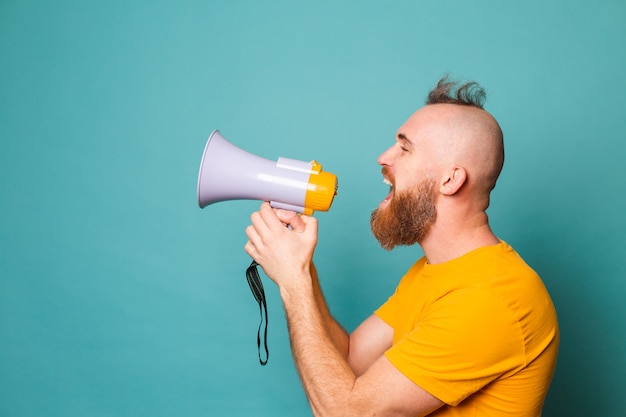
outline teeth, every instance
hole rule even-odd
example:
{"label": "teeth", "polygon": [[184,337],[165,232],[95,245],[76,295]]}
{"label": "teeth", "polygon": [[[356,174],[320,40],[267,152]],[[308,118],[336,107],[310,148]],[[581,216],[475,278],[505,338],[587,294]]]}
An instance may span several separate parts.
{"label": "teeth", "polygon": [[384,177],[383,182],[386,184],[390,186],[392,186],[392,184],[386,177],[385,179]]}

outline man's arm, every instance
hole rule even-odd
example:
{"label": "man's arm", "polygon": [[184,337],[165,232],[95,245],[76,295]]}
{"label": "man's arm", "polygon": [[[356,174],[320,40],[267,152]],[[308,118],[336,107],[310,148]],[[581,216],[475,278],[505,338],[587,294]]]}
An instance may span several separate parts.
{"label": "man's arm", "polygon": [[350,336],[350,349],[348,359],[349,364],[356,376],[361,376],[370,368],[375,361],[379,358],[392,346],[393,338],[393,329],[376,315],[372,315],[361,323],[357,328]]}
{"label": "man's arm", "polygon": [[[354,343],[349,347],[350,364],[334,343],[324,319],[325,313],[321,309],[316,296],[310,264],[317,239],[317,220],[307,217],[298,218],[302,223],[291,222],[293,231],[285,228],[270,206],[264,202],[260,211],[252,215],[252,225],[246,230],[249,240],[246,246],[247,253],[260,263],[267,274],[278,285],[286,312],[293,354],[305,390],[315,416],[352,416],[374,415],[397,416],[423,416],[440,407],[443,403],[408,379],[391,364],[382,353],[389,343],[389,329],[381,324],[382,320],[375,318],[368,319],[354,334]],[[383,336],[384,342],[366,347],[364,340],[372,340],[372,328]]]}
{"label": "man's arm", "polygon": [[443,403],[415,384],[398,371],[383,355],[378,356],[362,375],[357,375],[333,345],[322,326],[318,308],[311,302],[312,298],[306,295],[306,291],[297,290],[294,294],[287,290],[281,292],[286,311],[293,354],[301,378],[315,416],[357,416],[374,415],[397,416],[423,416],[440,407]]}
{"label": "man's arm", "polygon": [[347,361],[350,367],[357,376],[361,375],[387,350],[392,346],[393,338],[393,329],[377,316],[372,315],[362,323],[349,335],[339,323],[332,316],[328,308],[320,286],[317,271],[313,263],[311,263],[311,271],[313,290],[320,313],[331,340],[339,352]]}
{"label": "man's arm", "polygon": [[392,346],[393,336],[393,329],[377,316],[372,315],[362,323],[349,336],[344,329],[331,315],[320,287],[317,271],[313,263],[311,263],[311,272],[314,294],[321,316],[332,342],[340,353],[347,361],[350,367],[357,376],[362,375],[373,363],[379,357]]}
{"label": "man's arm", "polygon": [[326,329],[333,343],[337,349],[344,358],[348,358],[350,341],[350,337],[345,330],[331,315],[326,303],[319,283],[317,271],[313,263],[311,263],[310,270],[314,296]]}

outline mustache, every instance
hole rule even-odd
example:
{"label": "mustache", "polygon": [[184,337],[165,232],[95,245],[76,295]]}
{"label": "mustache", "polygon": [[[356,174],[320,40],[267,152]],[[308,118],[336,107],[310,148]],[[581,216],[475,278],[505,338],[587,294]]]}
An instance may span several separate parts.
{"label": "mustache", "polygon": [[386,166],[384,166],[381,170],[382,176],[388,180],[393,184],[395,184],[395,176],[391,173],[390,169]]}

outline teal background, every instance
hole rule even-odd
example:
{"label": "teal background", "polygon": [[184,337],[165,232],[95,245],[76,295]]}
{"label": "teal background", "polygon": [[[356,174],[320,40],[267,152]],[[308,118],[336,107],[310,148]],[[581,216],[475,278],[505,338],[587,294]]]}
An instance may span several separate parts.
{"label": "teal background", "polygon": [[0,416],[280,416],[311,415],[292,362],[279,295],[267,279],[270,360],[267,367],[259,367],[255,340],[260,313],[242,274],[250,261],[243,249],[248,218],[259,202],[236,201],[197,208],[196,177],[202,151],[210,130],[219,129],[231,142],[265,158],[316,159],[339,177],[340,188],[330,213],[319,213],[320,237],[316,259],[331,310],[350,331],[386,299],[405,270],[421,253],[416,246],[385,253],[369,234],[369,213],[386,193],[375,158],[392,142],[397,127],[421,105],[428,90],[444,72],[481,82],[488,91],[487,109],[497,117],[505,133],[507,160],[489,212],[495,232],[514,246],[543,277],[559,312],[562,340],[557,370],[543,413],[547,416],[621,416],[626,406],[623,390],[626,377],[626,241],[624,159],[626,155],[626,4],[622,0],[570,1],[355,1],[351,2],[237,1],[0,1]]}

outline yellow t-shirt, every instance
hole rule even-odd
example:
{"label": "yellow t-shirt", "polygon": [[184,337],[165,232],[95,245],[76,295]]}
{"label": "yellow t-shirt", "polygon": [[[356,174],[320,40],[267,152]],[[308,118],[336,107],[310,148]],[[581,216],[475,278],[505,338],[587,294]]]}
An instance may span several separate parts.
{"label": "yellow t-shirt", "polygon": [[496,245],[480,248],[452,261],[431,265],[423,258],[416,262],[401,280],[395,292],[375,313],[394,329],[393,346],[384,354],[398,370],[423,389],[447,404],[432,415],[439,416],[539,416],[555,368],[559,339],[557,315],[549,295],[540,278],[507,243],[502,242]]}

